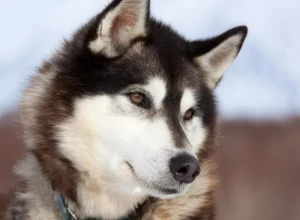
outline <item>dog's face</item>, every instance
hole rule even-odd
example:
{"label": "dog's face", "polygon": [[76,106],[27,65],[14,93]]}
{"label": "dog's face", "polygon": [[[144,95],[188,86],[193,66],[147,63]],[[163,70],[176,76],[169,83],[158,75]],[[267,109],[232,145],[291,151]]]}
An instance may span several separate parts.
{"label": "dog's face", "polygon": [[99,185],[108,190],[116,190],[125,193],[140,193],[161,198],[170,198],[183,194],[200,172],[202,162],[199,154],[208,147],[206,143],[213,133],[216,112],[213,92],[225,71],[237,55],[248,31],[245,27],[238,27],[210,40],[188,42],[169,28],[149,18],[149,0],[124,0],[113,2],[104,11],[85,26],[75,35],[73,40],[67,43],[62,54],[53,61],[60,73],[56,77],[56,83],[60,84],[64,91],[57,91],[58,94],[67,94],[66,101],[72,104],[72,114],[65,120],[56,125],[59,151],[67,158],[80,173],[86,175]]}
{"label": "dog's face", "polygon": [[[196,67],[190,63],[181,55],[163,58],[152,44],[147,46],[139,44],[134,46],[122,57],[114,61],[108,62],[107,71],[96,68],[90,74],[91,83],[87,83],[91,89],[98,89],[74,100],[75,106],[74,114],[67,123],[62,123],[61,128],[62,145],[61,150],[76,163],[80,167],[102,181],[106,181],[111,187],[125,190],[127,192],[132,192],[140,187],[143,192],[162,197],[167,197],[183,193],[187,188],[189,184],[200,172],[196,155],[202,147],[208,135],[209,126],[208,121],[213,120],[215,111],[212,92],[203,82]],[[186,182],[183,177],[182,181],[175,179],[171,168],[173,159],[182,155],[187,155],[178,171],[190,168],[184,166],[191,166],[193,177],[188,176]],[[163,62],[170,62],[170,66],[164,66]],[[102,87],[96,85],[105,85],[106,89]]]}

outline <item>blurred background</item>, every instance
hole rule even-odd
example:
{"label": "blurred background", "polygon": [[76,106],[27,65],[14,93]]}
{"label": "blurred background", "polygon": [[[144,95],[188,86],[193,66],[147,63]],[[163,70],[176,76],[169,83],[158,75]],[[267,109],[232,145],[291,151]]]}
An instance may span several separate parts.
{"label": "blurred background", "polygon": [[[300,220],[300,82],[299,54],[300,48],[300,20],[299,16],[300,0],[185,0],[152,0],[152,15],[162,20],[189,39],[205,38],[219,34],[231,27],[244,24],[249,27],[249,34],[241,53],[226,74],[217,91],[221,120],[220,133],[218,137],[220,152],[220,175],[222,183],[218,193],[220,220]],[[23,154],[21,143],[17,138],[18,131],[12,122],[23,90],[27,85],[29,77],[35,73],[35,69],[41,62],[49,57],[61,43],[64,38],[69,38],[72,32],[107,5],[110,0],[52,0],[0,1],[0,109],[0,209],[5,207],[5,202],[14,183],[12,172],[12,166]]]}

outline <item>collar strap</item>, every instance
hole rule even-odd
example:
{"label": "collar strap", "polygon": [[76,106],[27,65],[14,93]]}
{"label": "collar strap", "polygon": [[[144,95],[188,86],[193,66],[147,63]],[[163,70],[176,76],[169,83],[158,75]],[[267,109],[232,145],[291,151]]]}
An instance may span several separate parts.
{"label": "collar strap", "polygon": [[64,220],[78,220],[76,216],[67,206],[64,200],[61,196],[62,195],[56,194],[56,199],[58,203],[60,209],[63,216]]}

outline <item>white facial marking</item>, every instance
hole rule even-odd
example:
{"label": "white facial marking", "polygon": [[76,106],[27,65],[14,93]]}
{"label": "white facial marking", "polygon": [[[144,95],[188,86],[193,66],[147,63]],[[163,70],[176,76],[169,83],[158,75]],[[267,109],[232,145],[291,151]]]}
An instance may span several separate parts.
{"label": "white facial marking", "polygon": [[196,97],[194,95],[192,90],[187,88],[187,89],[184,90],[181,101],[180,110],[181,108],[181,113],[183,114],[188,110],[191,108],[193,108],[196,104]]}
{"label": "white facial marking", "polygon": [[[195,116],[194,118],[183,125],[183,127],[189,142],[192,147],[194,152],[198,152],[202,145],[206,137],[207,133],[206,129],[203,126],[202,120],[200,116]],[[197,103],[197,98],[192,90],[188,88],[186,88],[183,93],[180,107],[182,116],[188,110],[195,107]]]}
{"label": "white facial marking", "polygon": [[192,147],[194,152],[198,153],[202,146],[205,140],[207,135],[207,131],[203,126],[203,125],[202,121],[200,117],[196,117],[187,123],[185,130],[186,135]]}
{"label": "white facial marking", "polygon": [[163,79],[159,78],[155,78],[151,80],[150,81],[149,83],[145,88],[151,95],[153,99],[154,104],[156,109],[160,109],[163,103],[163,101],[166,95],[166,83]]}

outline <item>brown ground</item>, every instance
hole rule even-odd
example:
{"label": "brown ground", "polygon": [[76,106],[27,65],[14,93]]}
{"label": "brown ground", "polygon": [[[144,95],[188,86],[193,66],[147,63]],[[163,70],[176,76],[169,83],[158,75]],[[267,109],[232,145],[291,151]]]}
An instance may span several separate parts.
{"label": "brown ground", "polygon": [[[261,122],[231,121],[222,123],[221,133],[218,138],[220,143],[220,171],[221,183],[218,195],[219,205],[220,220],[300,220],[300,214],[300,128],[300,119],[294,119],[278,122]],[[22,150],[17,138],[16,129],[10,124],[11,116],[4,119],[0,120],[0,214],[5,205],[8,197],[7,194],[14,184],[14,179],[11,172],[13,164],[22,154]]]}
{"label": "brown ground", "polygon": [[5,209],[6,205],[10,195],[9,193],[15,182],[14,176],[12,174],[12,168],[15,161],[21,158],[22,152],[22,148],[18,137],[18,133],[16,127],[13,122],[13,118],[12,114],[7,116],[0,119],[0,219],[1,217],[1,211]]}
{"label": "brown ground", "polygon": [[270,122],[266,123],[237,121],[224,123],[222,127],[222,133],[220,150],[221,162],[221,168],[220,173],[222,182],[219,195],[220,207],[220,215],[222,220],[300,220],[300,157],[300,119],[295,118],[282,122]]}

